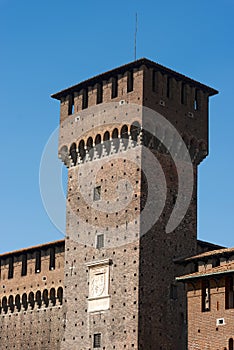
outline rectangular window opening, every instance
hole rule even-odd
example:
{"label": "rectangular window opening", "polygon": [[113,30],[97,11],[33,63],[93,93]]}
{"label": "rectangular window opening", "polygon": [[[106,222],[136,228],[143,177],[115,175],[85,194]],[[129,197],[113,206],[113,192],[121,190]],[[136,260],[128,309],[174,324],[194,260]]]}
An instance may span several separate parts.
{"label": "rectangular window opening", "polygon": [[22,267],[21,274],[22,276],[26,276],[27,274],[27,254],[24,254],[22,257]]}
{"label": "rectangular window opening", "polygon": [[194,105],[194,110],[198,110],[198,91],[196,88],[195,90]]}
{"label": "rectangular window opening", "polygon": [[186,92],[186,84],[182,83],[181,88],[181,104],[186,104],[187,101],[185,100],[187,99]]}
{"label": "rectangular window opening", "polygon": [[98,186],[94,188],[94,192],[93,199],[95,201],[97,201],[101,199],[101,186]]}
{"label": "rectangular window opening", "polygon": [[218,258],[214,258],[212,261],[212,266],[213,268],[216,267],[220,266],[220,259]]}
{"label": "rectangular window opening", "polygon": [[98,234],[97,237],[96,248],[99,249],[103,248],[104,246],[104,234]]}
{"label": "rectangular window opening", "polygon": [[169,77],[167,77],[167,98],[171,98],[171,78]]}
{"label": "rectangular window opening", "polygon": [[153,92],[157,92],[157,71],[154,71],[153,69],[152,74],[152,90]]}
{"label": "rectangular window opening", "polygon": [[118,79],[119,78],[115,77],[113,78],[112,79],[112,86],[111,97],[112,99],[117,97],[118,95]]}
{"label": "rectangular window opening", "polygon": [[97,84],[97,98],[96,103],[99,104],[103,102],[103,85],[104,84],[101,83]]}
{"label": "rectangular window opening", "polygon": [[101,346],[101,333],[96,333],[98,334],[94,334],[94,338],[93,347],[96,348],[100,348]]}
{"label": "rectangular window opening", "polygon": [[225,280],[225,309],[230,309],[234,308],[234,290],[233,277],[231,276],[227,276]]}
{"label": "rectangular window opening", "polygon": [[74,96],[72,95],[69,96],[68,109],[68,115],[72,115],[74,112]]}
{"label": "rectangular window opening", "polygon": [[133,71],[128,71],[127,74],[127,92],[129,92],[133,91],[134,80],[133,75]]}
{"label": "rectangular window opening", "polygon": [[82,109],[84,109],[88,108],[88,89],[84,89],[83,91],[82,98]]}
{"label": "rectangular window opening", "polygon": [[216,326],[223,325],[225,325],[225,321],[224,318],[219,318],[221,319],[217,319],[216,322]]}
{"label": "rectangular window opening", "polygon": [[54,270],[55,268],[55,248],[53,247],[51,248],[50,249],[50,259],[49,270]]}
{"label": "rectangular window opening", "polygon": [[13,278],[14,272],[14,259],[15,258],[11,257],[9,259],[9,264],[8,275],[8,279],[9,279]]}
{"label": "rectangular window opening", "polygon": [[204,280],[203,282],[202,280],[202,312],[205,312],[210,311],[210,285],[208,280]]}
{"label": "rectangular window opening", "polygon": [[41,271],[41,251],[37,251],[36,254],[35,270],[35,273],[40,273]]}

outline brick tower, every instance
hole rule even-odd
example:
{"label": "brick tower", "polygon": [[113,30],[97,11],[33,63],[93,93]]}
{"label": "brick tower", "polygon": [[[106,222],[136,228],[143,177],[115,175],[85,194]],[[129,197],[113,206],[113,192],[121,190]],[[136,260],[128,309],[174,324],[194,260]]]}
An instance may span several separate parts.
{"label": "brick tower", "polygon": [[[184,273],[181,267],[174,262],[178,257],[193,255],[197,252],[197,166],[208,155],[208,98],[218,92],[211,88],[146,59],[140,59],[80,83],[51,96],[60,100],[60,125],[59,156],[68,168],[67,209],[67,234],[65,246],[65,278],[64,287],[65,295],[64,312],[66,323],[61,349],[107,349],[181,350],[186,348],[186,299],[183,287],[175,285],[175,277]],[[176,227],[167,233],[167,224],[180,195],[179,191],[180,174],[188,160],[182,155],[175,160],[181,146],[173,130],[180,135],[190,153],[193,183],[191,200],[184,195],[183,201],[189,200],[188,208]],[[146,173],[149,168],[153,169],[154,177]],[[146,206],[153,211],[144,216]],[[185,181],[184,188],[192,185]]]}

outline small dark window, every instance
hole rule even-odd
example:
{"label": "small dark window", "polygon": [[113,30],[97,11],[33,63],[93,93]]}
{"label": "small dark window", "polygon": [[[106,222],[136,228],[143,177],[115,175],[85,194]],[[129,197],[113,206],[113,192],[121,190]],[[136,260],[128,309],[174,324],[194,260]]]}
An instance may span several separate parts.
{"label": "small dark window", "polygon": [[172,81],[170,77],[167,77],[167,98],[171,98],[171,89]]}
{"label": "small dark window", "polygon": [[22,276],[26,276],[27,274],[27,254],[24,254],[22,257],[22,267],[21,274]]}
{"label": "small dark window", "polygon": [[77,160],[77,156],[76,145],[77,144],[73,143],[70,148],[70,152],[69,153],[72,160],[74,166],[76,166]]}
{"label": "small dark window", "polygon": [[233,350],[233,338],[230,338],[229,341],[229,346],[228,350]]}
{"label": "small dark window", "polygon": [[41,271],[41,251],[37,251],[36,254],[35,270],[35,273],[40,273]]}
{"label": "small dark window", "polygon": [[96,333],[98,334],[94,334],[94,338],[93,347],[96,348],[100,348],[101,346],[101,333]]}
{"label": "small dark window", "polygon": [[104,246],[104,234],[101,234],[97,235],[97,241],[96,248],[99,249],[103,248]]}
{"label": "small dark window", "polygon": [[177,300],[178,297],[177,292],[177,286],[173,284],[171,284],[170,289],[170,299],[175,300]]}
{"label": "small dark window", "polygon": [[56,248],[52,247],[50,249],[50,263],[49,268],[50,270],[54,270],[55,268],[55,249]]}
{"label": "small dark window", "polygon": [[212,262],[212,266],[213,268],[216,267],[220,266],[220,259],[218,258],[214,258]]}
{"label": "small dark window", "polygon": [[114,98],[118,96],[118,79],[117,77],[113,77],[112,80],[112,87],[111,98]]}
{"label": "small dark window", "polygon": [[154,71],[153,69],[152,74],[152,90],[153,92],[157,92],[158,88],[157,72],[158,71]]}
{"label": "small dark window", "polygon": [[83,89],[82,100],[82,109],[84,109],[88,108],[88,91],[87,89]]}
{"label": "small dark window", "polygon": [[210,287],[209,282],[208,280],[204,280],[203,282],[202,280],[202,312],[205,312],[210,311]]}
{"label": "small dark window", "polygon": [[9,259],[9,264],[8,275],[8,279],[9,279],[13,278],[14,272],[14,259],[15,258],[11,257]]}
{"label": "small dark window", "polygon": [[69,96],[68,105],[68,115],[72,115],[74,112],[74,96],[72,95]]}
{"label": "small dark window", "polygon": [[133,71],[128,71],[127,74],[127,92],[129,92],[133,91],[133,83],[134,85],[133,79],[134,81],[133,76]]}
{"label": "small dark window", "polygon": [[194,104],[194,110],[198,110],[198,106],[199,108],[198,103],[198,91],[199,90],[195,89]]}
{"label": "small dark window", "polygon": [[97,201],[101,199],[101,186],[98,186],[94,188],[94,192],[93,199],[95,201]]}
{"label": "small dark window", "polygon": [[104,84],[101,83],[97,84],[97,98],[96,103],[99,104],[103,102],[103,85]]}
{"label": "small dark window", "polygon": [[62,305],[63,301],[63,288],[61,287],[59,287],[57,293],[57,297],[58,299],[60,304]]}
{"label": "small dark window", "polygon": [[186,84],[182,83],[181,88],[181,104],[186,104],[187,100],[186,102],[187,99],[186,90]]}
{"label": "small dark window", "polygon": [[231,276],[227,276],[225,280],[225,309],[229,309],[234,308],[234,290],[233,277]]}

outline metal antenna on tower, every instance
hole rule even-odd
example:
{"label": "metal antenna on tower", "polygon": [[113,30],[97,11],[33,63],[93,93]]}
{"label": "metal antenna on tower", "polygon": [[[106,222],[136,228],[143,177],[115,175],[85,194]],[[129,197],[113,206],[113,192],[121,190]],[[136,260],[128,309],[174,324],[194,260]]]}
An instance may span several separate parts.
{"label": "metal antenna on tower", "polygon": [[138,22],[138,18],[137,13],[136,11],[135,24],[135,35],[134,50],[134,60],[136,60],[137,48],[137,38]]}

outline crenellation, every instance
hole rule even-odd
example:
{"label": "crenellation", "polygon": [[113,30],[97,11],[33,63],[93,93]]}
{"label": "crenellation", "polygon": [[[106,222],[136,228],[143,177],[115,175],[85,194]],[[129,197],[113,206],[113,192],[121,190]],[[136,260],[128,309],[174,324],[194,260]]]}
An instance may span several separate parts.
{"label": "crenellation", "polygon": [[82,108],[82,93],[80,92],[74,92],[74,110],[76,113],[80,111]]}
{"label": "crenellation", "polygon": [[97,104],[97,88],[98,84],[93,85],[95,86],[89,86],[88,88],[87,107],[90,107]]}

